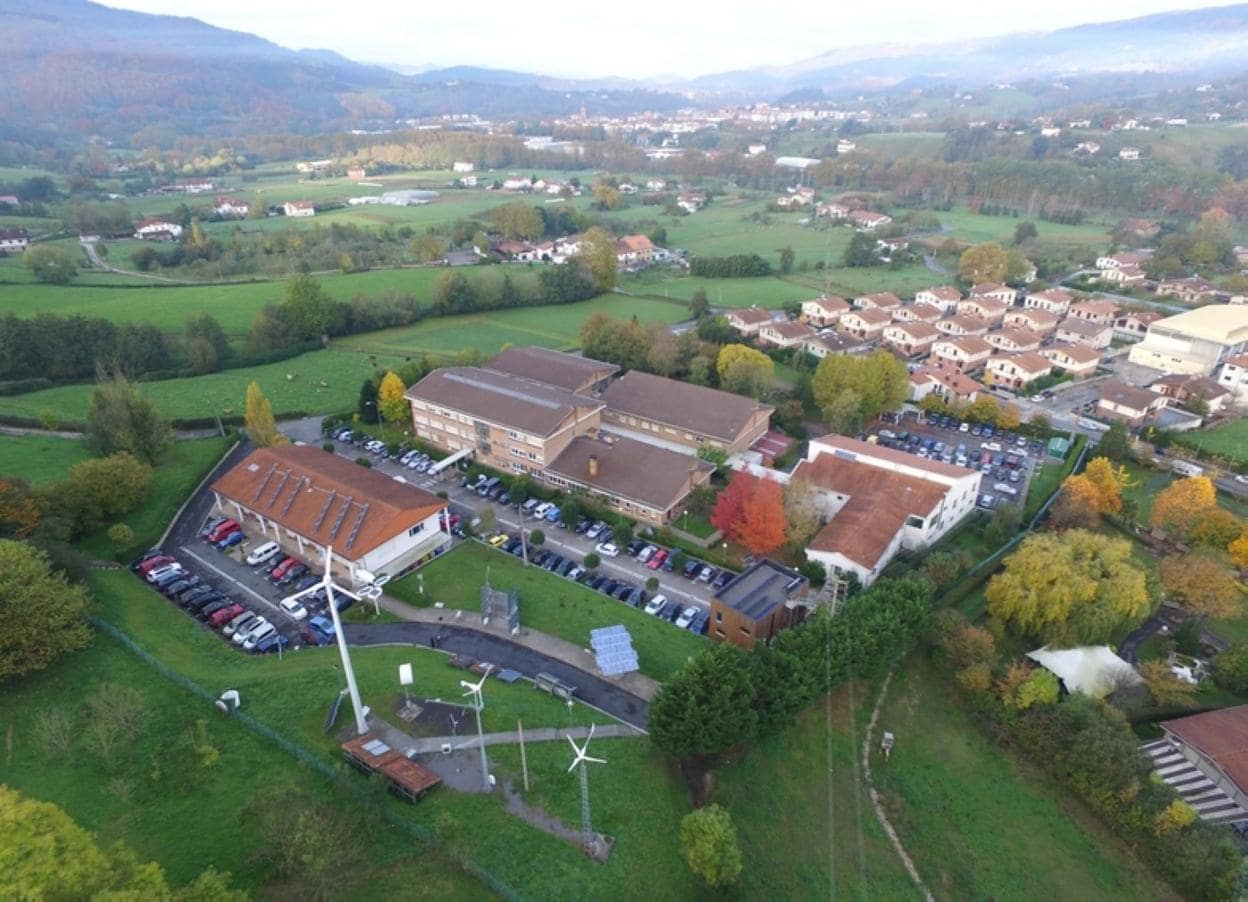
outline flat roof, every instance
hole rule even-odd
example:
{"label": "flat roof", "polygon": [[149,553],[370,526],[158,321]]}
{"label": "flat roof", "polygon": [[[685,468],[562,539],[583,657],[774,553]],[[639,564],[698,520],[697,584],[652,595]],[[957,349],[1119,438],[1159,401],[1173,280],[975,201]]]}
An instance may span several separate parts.
{"label": "flat roof", "polygon": [[1194,338],[1225,345],[1248,341],[1248,305],[1211,304],[1158,320],[1150,325],[1150,330],[1175,332]]}
{"label": "flat roof", "polygon": [[715,597],[719,602],[754,621],[763,619],[784,603],[807,582],[806,578],[794,570],[768,559],[764,559],[756,562],[727,584]]}

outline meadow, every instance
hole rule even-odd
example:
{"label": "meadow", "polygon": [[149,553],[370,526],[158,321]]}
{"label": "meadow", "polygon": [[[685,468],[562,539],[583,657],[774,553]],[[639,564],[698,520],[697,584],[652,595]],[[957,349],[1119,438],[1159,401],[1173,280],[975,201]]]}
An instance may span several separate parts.
{"label": "meadow", "polygon": [[1248,418],[1238,417],[1229,420],[1214,428],[1181,435],[1178,440],[1179,444],[1222,457],[1240,464],[1248,463]]}
{"label": "meadow", "polygon": [[70,468],[76,464],[93,456],[82,440],[61,438],[49,435],[30,435],[26,436],[0,436],[0,476],[21,479],[33,485],[42,485],[59,481],[65,478]]}

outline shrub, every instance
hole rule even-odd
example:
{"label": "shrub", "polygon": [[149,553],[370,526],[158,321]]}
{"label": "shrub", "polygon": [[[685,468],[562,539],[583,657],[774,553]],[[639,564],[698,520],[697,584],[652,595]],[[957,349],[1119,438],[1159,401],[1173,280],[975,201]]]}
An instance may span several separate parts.
{"label": "shrub", "polygon": [[357,457],[354,462],[358,465],[367,468],[371,468],[371,462],[368,458],[364,457]]}
{"label": "shrub", "polygon": [[544,532],[539,529],[534,529],[529,534],[529,540],[532,545],[539,546],[543,544],[545,540]]}
{"label": "shrub", "polygon": [[326,452],[332,454],[335,450],[335,445],[331,442],[326,442],[322,444],[322,449]]}

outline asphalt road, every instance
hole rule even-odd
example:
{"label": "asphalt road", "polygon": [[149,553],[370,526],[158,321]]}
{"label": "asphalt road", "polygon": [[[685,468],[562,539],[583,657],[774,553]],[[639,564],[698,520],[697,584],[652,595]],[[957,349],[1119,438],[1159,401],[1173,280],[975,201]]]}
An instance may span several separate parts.
{"label": "asphalt road", "polygon": [[529,677],[542,673],[549,673],[576,687],[576,698],[634,726],[645,729],[648,722],[648,706],[643,700],[585,671],[499,637],[449,624],[432,624],[408,622],[368,624],[344,624],[344,633],[351,646],[414,645],[430,647],[430,640],[438,636],[438,650],[462,655],[518,671]]}

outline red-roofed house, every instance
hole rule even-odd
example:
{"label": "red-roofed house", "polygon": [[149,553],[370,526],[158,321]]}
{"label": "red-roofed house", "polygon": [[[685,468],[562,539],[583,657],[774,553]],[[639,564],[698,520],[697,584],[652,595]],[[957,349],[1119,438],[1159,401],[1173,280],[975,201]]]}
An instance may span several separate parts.
{"label": "red-roofed house", "polygon": [[925,303],[914,303],[895,308],[890,312],[895,322],[921,322],[934,324],[944,316],[939,307]]}
{"label": "red-roofed house", "polygon": [[956,313],[958,303],[963,299],[961,293],[956,287],[948,286],[941,286],[922,290],[916,293],[914,300],[916,305],[920,304],[933,306],[945,313]]}
{"label": "red-roofed house", "polygon": [[726,317],[729,324],[736,330],[744,335],[756,335],[761,326],[772,321],[772,315],[770,311],[755,307],[730,311]]}
{"label": "red-roofed house", "polygon": [[1024,306],[1028,308],[1041,309],[1059,316],[1066,316],[1074,300],[1073,296],[1063,289],[1049,289],[1044,291],[1029,294],[1025,297]]}
{"label": "red-roofed house", "polygon": [[849,311],[842,315],[837,325],[838,329],[862,340],[872,340],[880,337],[885,327],[892,322],[891,316],[887,311],[876,309],[862,309]]}
{"label": "red-roofed house", "polygon": [[969,297],[974,298],[987,298],[996,300],[1008,306],[1013,305],[1017,294],[1015,289],[995,283],[976,283],[970,290]]}
{"label": "red-roofed house", "polygon": [[1012,329],[1008,328],[995,332],[991,332],[984,337],[997,350],[1009,353],[1018,353],[1038,350],[1041,342],[1040,336],[1026,329]]}
{"label": "red-roofed house", "polygon": [[987,334],[989,323],[977,317],[958,315],[940,320],[936,323],[936,327],[942,334],[954,337],[975,336]]}
{"label": "red-roofed house", "polygon": [[851,309],[850,304],[843,298],[833,295],[827,295],[802,302],[800,318],[803,322],[818,328],[834,325],[839,319],[841,315]]}
{"label": "red-roofed house", "polygon": [[1101,349],[1109,347],[1112,342],[1113,328],[1109,323],[1098,323],[1072,317],[1068,317],[1058,324],[1055,337],[1058,341],[1081,345],[1095,349]]}
{"label": "red-roofed house", "polygon": [[1042,336],[1052,333],[1060,321],[1060,317],[1047,311],[1036,308],[1026,308],[1022,309],[1013,309],[1006,313],[1003,319],[1003,325],[1007,328],[1021,328],[1029,330]]}
{"label": "red-roofed house", "polygon": [[927,353],[940,334],[932,324],[920,322],[910,323],[894,323],[884,327],[882,340],[905,356],[912,357]]}
{"label": "red-roofed house", "polygon": [[1094,374],[1100,362],[1100,353],[1094,349],[1078,345],[1056,345],[1042,348],[1040,353],[1056,367],[1078,378],[1083,378]]}
{"label": "red-roofed house", "polygon": [[1071,308],[1068,316],[1101,325],[1112,325],[1119,312],[1119,307],[1116,302],[1106,299],[1091,299],[1075,303]]}
{"label": "red-roofed house", "polygon": [[996,356],[989,359],[986,365],[986,381],[993,385],[1003,386],[1013,390],[1020,389],[1029,383],[1051,373],[1053,365],[1044,357],[1032,351],[1017,354]]}
{"label": "red-roofed house", "polygon": [[972,297],[959,303],[957,312],[959,317],[972,316],[992,323],[1002,321],[1010,306],[993,298],[985,297]]}
{"label": "red-roofed house", "polygon": [[862,309],[892,310],[902,306],[901,299],[891,292],[877,292],[856,297],[854,301],[854,307]]}
{"label": "red-roofed house", "polygon": [[909,401],[920,402],[928,395],[934,395],[947,402],[972,403],[984,389],[984,386],[969,376],[953,369],[923,366],[910,375],[907,397]]}
{"label": "red-roofed house", "polygon": [[761,343],[781,348],[789,348],[801,345],[804,340],[814,335],[814,330],[804,323],[797,321],[773,321],[760,326],[758,333],[758,338]]}
{"label": "red-roofed house", "polygon": [[948,367],[963,373],[972,372],[981,368],[991,356],[993,348],[986,340],[977,336],[966,336],[938,340],[932,345],[931,359],[934,364],[941,367]]}

